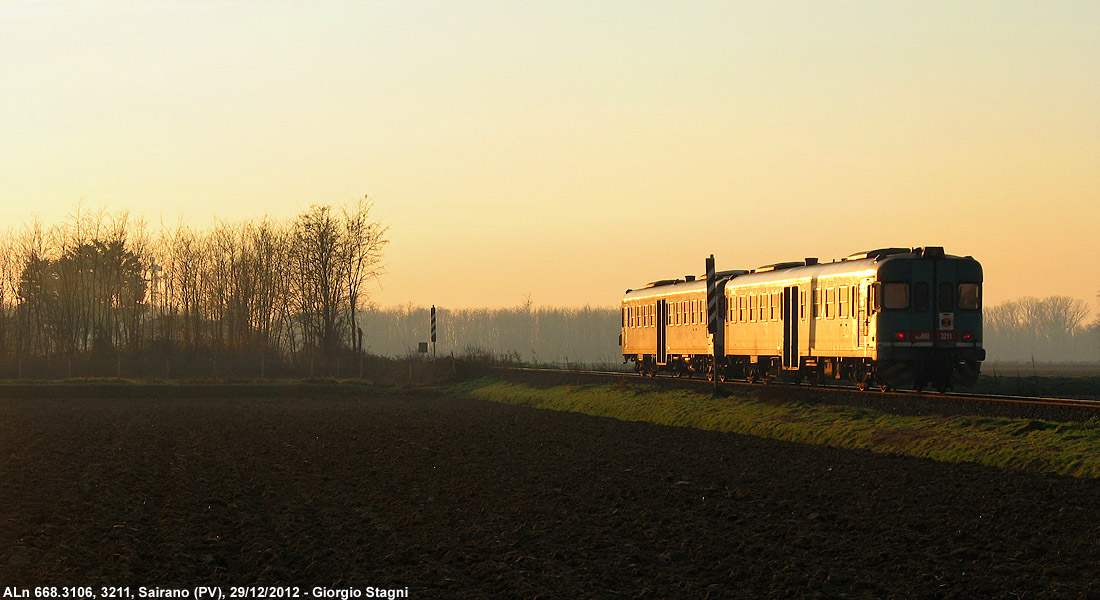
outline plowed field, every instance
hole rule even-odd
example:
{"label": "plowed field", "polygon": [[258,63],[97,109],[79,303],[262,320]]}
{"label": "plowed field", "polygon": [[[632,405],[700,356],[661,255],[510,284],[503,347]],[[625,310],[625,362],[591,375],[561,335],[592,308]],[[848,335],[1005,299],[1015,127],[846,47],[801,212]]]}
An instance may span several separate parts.
{"label": "plowed field", "polygon": [[297,585],[306,598],[314,586],[408,589],[410,598],[1100,598],[1100,483],[784,443],[734,435],[651,425],[396,391],[365,398],[142,400],[0,400],[0,585],[158,586]]}

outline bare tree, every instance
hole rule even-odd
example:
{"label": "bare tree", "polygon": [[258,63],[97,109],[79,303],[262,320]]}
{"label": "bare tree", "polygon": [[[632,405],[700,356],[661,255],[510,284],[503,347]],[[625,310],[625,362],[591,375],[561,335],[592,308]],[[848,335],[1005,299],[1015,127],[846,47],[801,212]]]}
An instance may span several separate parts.
{"label": "bare tree", "polygon": [[343,255],[347,294],[347,305],[351,346],[361,352],[361,337],[356,316],[365,306],[364,286],[368,281],[376,279],[383,273],[382,250],[388,242],[385,236],[389,229],[369,217],[374,204],[365,196],[343,208],[344,224],[344,250]]}
{"label": "bare tree", "polygon": [[43,372],[50,373],[49,359],[57,354],[94,364],[105,353],[118,358],[111,371],[120,373],[123,354],[139,357],[152,349],[183,348],[193,361],[221,353],[254,367],[256,357],[291,358],[299,352],[318,350],[331,357],[343,347],[356,347],[357,312],[370,302],[365,284],[380,275],[386,229],[371,218],[372,203],[365,197],[342,207],[312,206],[292,222],[282,223],[266,219],[236,223],[219,223],[209,231],[196,231],[182,224],[150,233],[144,221],[122,212],[112,215],[79,207],[61,223],[48,229],[37,219],[16,235],[0,236],[0,355],[45,358]]}

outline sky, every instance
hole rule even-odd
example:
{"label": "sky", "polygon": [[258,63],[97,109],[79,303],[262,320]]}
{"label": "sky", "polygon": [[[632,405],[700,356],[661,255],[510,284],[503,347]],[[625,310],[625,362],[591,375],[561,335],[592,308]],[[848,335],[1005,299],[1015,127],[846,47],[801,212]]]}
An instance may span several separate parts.
{"label": "sky", "polygon": [[704,258],[714,253],[719,268],[746,268],[807,257],[829,260],[871,248],[936,245],[983,262],[986,306],[1026,296],[1069,295],[1096,304],[1100,275],[1100,2],[1014,1],[841,2],[365,1],[158,1],[0,0],[0,231],[22,229],[34,216],[56,224],[80,204],[206,229],[217,220],[291,219],[312,204],[341,204],[366,195],[375,202],[374,216],[389,228],[385,273],[372,293],[378,305],[485,306],[616,306],[624,290],[653,280],[704,272]]}

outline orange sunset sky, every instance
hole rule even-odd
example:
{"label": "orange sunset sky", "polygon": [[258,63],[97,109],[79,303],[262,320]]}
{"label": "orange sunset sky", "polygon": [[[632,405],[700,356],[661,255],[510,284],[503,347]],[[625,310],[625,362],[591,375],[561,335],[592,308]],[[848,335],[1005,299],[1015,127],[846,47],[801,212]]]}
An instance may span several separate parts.
{"label": "orange sunset sky", "polygon": [[529,295],[536,305],[616,305],[623,290],[656,279],[703,271],[705,256],[715,253],[720,268],[745,268],[811,256],[825,260],[876,247],[938,245],[984,262],[987,305],[1024,296],[1070,295],[1096,305],[1100,277],[1100,2],[431,2],[9,1],[0,0],[0,229],[17,231],[34,216],[55,224],[79,204],[206,228],[216,219],[291,218],[312,203],[338,204],[369,194],[391,238],[376,303],[460,307],[516,305]]}

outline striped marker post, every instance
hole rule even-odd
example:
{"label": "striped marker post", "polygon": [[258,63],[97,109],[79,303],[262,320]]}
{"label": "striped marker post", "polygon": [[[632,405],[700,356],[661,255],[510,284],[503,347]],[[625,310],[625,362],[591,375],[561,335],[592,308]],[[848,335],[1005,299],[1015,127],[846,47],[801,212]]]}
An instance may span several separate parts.
{"label": "striped marker post", "polygon": [[434,359],[436,355],[436,308],[433,304],[430,311],[431,319],[431,335],[430,339],[432,344],[432,354]]}
{"label": "striped marker post", "polygon": [[719,363],[719,359],[723,354],[724,350],[722,337],[719,325],[720,303],[721,294],[715,272],[715,261],[713,253],[706,260],[707,323],[708,331],[712,335],[713,345],[712,368],[711,377],[717,386],[717,376],[716,372]]}

